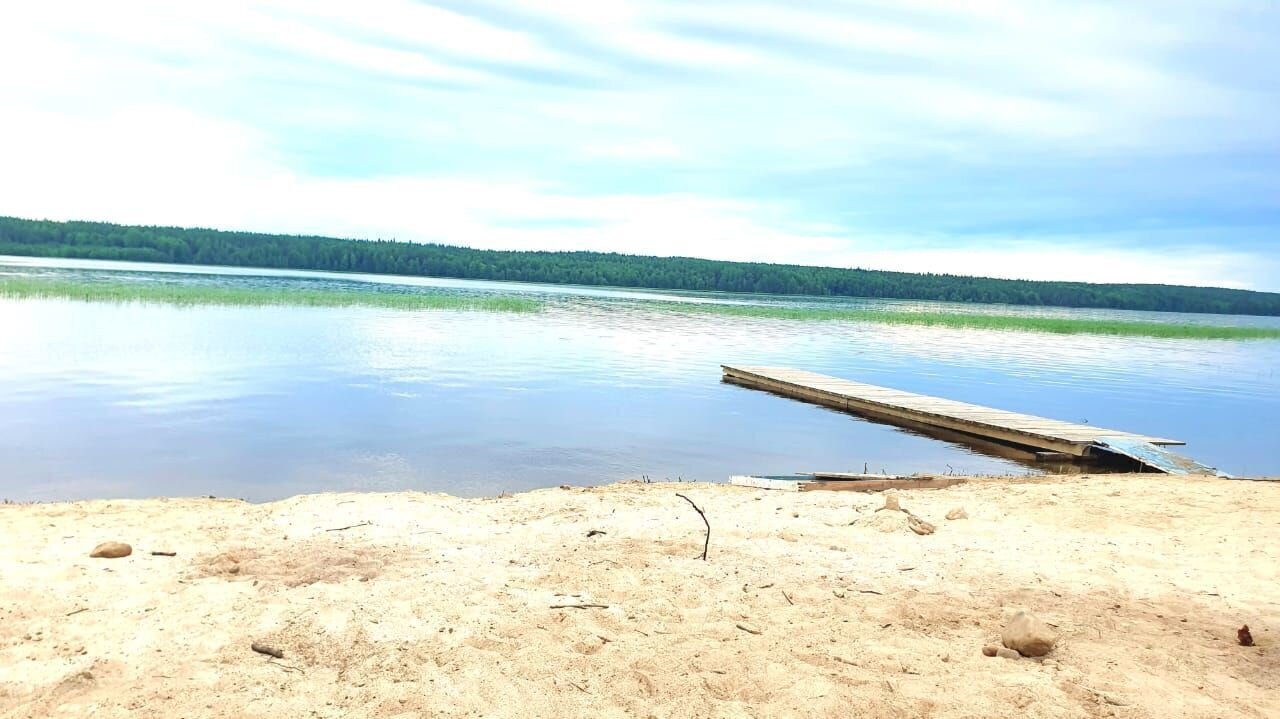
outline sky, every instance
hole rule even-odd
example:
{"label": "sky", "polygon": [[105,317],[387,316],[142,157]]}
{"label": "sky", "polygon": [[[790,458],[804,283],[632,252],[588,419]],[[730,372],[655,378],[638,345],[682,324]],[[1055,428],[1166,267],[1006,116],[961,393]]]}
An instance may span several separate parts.
{"label": "sky", "polygon": [[7,3],[0,19],[0,215],[393,239],[506,249],[594,250],[1023,278],[1194,284],[1280,290],[1280,2],[864,0],[642,2],[543,0],[184,2],[69,2]]}

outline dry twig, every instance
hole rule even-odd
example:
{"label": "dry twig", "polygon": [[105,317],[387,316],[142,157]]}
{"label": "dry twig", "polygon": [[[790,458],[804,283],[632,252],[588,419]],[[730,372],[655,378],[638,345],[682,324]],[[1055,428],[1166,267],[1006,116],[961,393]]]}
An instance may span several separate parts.
{"label": "dry twig", "polygon": [[706,561],[709,547],[709,542],[711,530],[710,526],[704,511],[700,508],[690,499],[686,496],[680,493],[676,493],[676,496],[681,498],[688,502],[695,510],[700,515],[706,526],[706,533],[704,543],[704,549],[701,556],[702,561]]}
{"label": "dry twig", "polygon": [[325,532],[343,531],[349,529],[364,526],[368,526],[372,523],[368,521],[358,523],[341,527],[326,529]]}

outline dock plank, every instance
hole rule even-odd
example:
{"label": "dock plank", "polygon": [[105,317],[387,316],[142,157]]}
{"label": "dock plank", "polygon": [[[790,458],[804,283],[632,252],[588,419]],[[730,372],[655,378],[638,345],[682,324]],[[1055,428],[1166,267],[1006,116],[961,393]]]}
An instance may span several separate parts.
{"label": "dock plank", "polygon": [[1182,441],[1156,437],[1052,419],[920,394],[789,368],[722,365],[725,380],[890,421],[899,420],[959,431],[978,436],[1076,456],[1085,456],[1099,439],[1107,437],[1123,438],[1158,445],[1182,445]]}

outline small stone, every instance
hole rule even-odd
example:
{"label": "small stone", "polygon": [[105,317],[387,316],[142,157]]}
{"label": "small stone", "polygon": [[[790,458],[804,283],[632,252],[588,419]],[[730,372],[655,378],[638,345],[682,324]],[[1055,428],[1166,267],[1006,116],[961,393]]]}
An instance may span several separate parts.
{"label": "small stone", "polygon": [[966,510],[962,507],[956,507],[948,512],[945,516],[947,520],[967,519],[968,517]]}
{"label": "small stone", "polygon": [[1043,656],[1053,649],[1058,637],[1049,626],[1034,616],[1024,611],[1018,611],[1003,630],[1001,637],[1003,645],[1025,656],[1034,657]]}
{"label": "small stone", "polygon": [[999,649],[996,645],[987,645],[982,648],[982,652],[984,656],[989,657],[996,657]]}
{"label": "small stone", "polygon": [[1248,625],[1245,625],[1237,630],[1238,643],[1242,646],[1253,646],[1254,641],[1250,631]]}
{"label": "small stone", "polygon": [[1014,650],[1002,647],[997,649],[996,656],[1007,659],[1019,659],[1022,655],[1018,652]]}
{"label": "small stone", "polygon": [[919,518],[914,515],[908,514],[908,527],[914,532],[919,535],[927,535],[932,534],[935,530],[935,526]]}
{"label": "small stone", "polygon": [[128,556],[132,553],[132,548],[129,544],[111,541],[99,544],[91,551],[90,558],[120,558]]}

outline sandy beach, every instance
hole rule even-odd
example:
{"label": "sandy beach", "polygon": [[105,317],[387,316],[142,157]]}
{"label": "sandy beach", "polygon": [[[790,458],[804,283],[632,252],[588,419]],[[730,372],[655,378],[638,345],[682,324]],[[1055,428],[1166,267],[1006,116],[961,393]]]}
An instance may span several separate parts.
{"label": "sandy beach", "polygon": [[[911,532],[904,512],[880,511],[885,495],[844,492],[785,493],[710,484],[632,484],[548,490],[481,500],[419,493],[310,495],[262,505],[227,499],[163,499],[0,506],[6,550],[0,560],[0,712],[5,717],[897,717],[1280,717],[1280,483],[1137,475],[983,479],[944,489],[897,492],[903,508],[937,527],[931,535]],[[1020,608],[1052,625],[1059,643],[1045,658],[988,658],[981,652]],[[104,541],[128,542],[134,553],[120,559],[89,558],[92,548]],[[712,529],[708,559],[702,562],[704,523],[677,491],[704,508]],[[1236,629],[1248,624],[1256,646],[1239,646]],[[254,651],[253,641],[282,652],[280,659]],[[969,517],[944,519],[957,506]]]}

